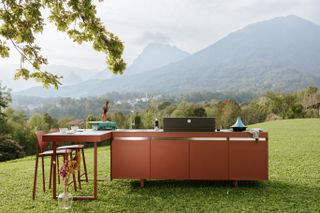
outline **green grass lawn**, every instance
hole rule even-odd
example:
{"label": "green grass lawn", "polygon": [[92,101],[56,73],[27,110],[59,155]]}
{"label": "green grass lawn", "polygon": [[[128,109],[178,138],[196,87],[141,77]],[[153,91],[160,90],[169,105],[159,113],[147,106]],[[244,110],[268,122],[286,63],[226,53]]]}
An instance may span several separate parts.
{"label": "green grass lawn", "polygon": [[[239,188],[233,188],[231,183],[227,182],[193,181],[147,181],[144,189],[139,189],[139,181],[129,181],[119,180],[98,182],[98,201],[74,201],[72,212],[320,212],[320,119],[283,120],[254,125],[254,127],[259,127],[269,132],[269,181],[257,182],[240,182]],[[35,157],[29,157],[0,164],[0,212],[59,212],[56,201],[51,198],[51,191],[42,192],[41,171],[39,175],[36,200],[32,201],[32,188]],[[109,147],[99,147],[99,178],[109,179]],[[87,163],[91,172],[93,150],[89,148],[86,152]],[[91,193],[92,184],[85,184],[81,193]],[[49,159],[46,159],[46,168],[49,169]],[[48,183],[48,173],[46,179]],[[71,194],[75,194],[72,189]]]}

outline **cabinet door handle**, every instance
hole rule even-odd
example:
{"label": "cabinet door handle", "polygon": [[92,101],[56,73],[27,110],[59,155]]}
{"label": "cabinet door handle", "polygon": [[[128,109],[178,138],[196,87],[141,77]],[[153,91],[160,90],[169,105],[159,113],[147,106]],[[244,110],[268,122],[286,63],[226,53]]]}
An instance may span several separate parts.
{"label": "cabinet door handle", "polygon": [[[230,141],[249,141],[256,142],[258,141],[254,138],[229,138]],[[259,140],[259,142],[266,141],[267,141],[266,138],[259,138],[258,142]]]}
{"label": "cabinet door handle", "polygon": [[159,140],[159,141],[163,140],[182,141],[227,141],[227,138],[225,137],[152,137],[151,140]]}
{"label": "cabinet door handle", "polygon": [[150,139],[149,137],[114,137],[113,140],[121,140],[119,141],[124,140],[129,140],[140,141],[145,140],[143,141],[147,140],[151,140]]}

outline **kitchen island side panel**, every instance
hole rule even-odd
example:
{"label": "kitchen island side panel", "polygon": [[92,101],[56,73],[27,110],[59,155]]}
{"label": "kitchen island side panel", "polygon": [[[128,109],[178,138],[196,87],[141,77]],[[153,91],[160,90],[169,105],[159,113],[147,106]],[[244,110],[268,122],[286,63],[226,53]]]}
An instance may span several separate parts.
{"label": "kitchen island side panel", "polygon": [[229,172],[231,180],[268,180],[268,142],[266,141],[254,142],[256,141],[229,141]]}

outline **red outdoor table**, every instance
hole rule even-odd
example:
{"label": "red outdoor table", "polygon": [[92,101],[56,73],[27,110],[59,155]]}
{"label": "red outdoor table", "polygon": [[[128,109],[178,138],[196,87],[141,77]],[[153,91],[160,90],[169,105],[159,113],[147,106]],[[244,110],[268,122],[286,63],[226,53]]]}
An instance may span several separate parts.
{"label": "red outdoor table", "polygon": [[56,193],[56,152],[57,144],[59,144],[69,142],[81,143],[85,142],[94,143],[94,167],[93,190],[93,195],[89,196],[75,196],[74,199],[81,200],[93,200],[97,199],[97,143],[104,141],[111,138],[111,131],[94,131],[90,129],[86,130],[82,131],[84,132],[78,132],[70,134],[66,133],[62,133],[58,132],[45,134],[43,137],[43,140],[52,143],[53,155],[53,198],[55,199],[57,198]]}

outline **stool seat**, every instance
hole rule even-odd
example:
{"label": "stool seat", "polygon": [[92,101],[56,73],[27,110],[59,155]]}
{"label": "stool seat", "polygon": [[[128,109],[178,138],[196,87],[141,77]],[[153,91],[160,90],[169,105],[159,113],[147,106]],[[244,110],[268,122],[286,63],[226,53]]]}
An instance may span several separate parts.
{"label": "stool seat", "polygon": [[[56,150],[56,154],[59,155],[69,154],[73,151],[70,149],[58,149],[60,150]],[[39,153],[39,156],[52,156],[53,154],[53,150],[47,150],[49,151],[45,151],[41,153]]]}
{"label": "stool seat", "polygon": [[71,145],[61,146],[57,147],[57,150],[66,149],[83,149],[84,147],[84,145],[82,144],[74,144],[76,145]]}

